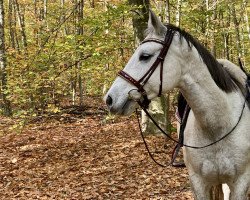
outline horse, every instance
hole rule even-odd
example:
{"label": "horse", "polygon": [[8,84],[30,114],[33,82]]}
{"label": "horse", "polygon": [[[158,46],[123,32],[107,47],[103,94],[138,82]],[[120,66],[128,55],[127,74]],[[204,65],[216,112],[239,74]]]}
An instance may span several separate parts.
{"label": "horse", "polygon": [[249,85],[245,84],[250,81],[247,76],[239,67],[227,60],[217,60],[200,42],[187,32],[170,24],[164,25],[154,13],[150,10],[147,32],[144,40],[135,51],[123,70],[119,72],[117,77],[104,98],[108,108],[113,114],[130,115],[139,104],[146,109],[152,99],[177,87],[185,98],[191,109],[188,117],[184,134],[184,161],[186,165],[195,199],[200,200],[207,200],[211,199],[210,191],[213,186],[223,184],[230,189],[230,194],[223,194],[231,197],[230,200],[246,200],[250,181],[250,104]]}

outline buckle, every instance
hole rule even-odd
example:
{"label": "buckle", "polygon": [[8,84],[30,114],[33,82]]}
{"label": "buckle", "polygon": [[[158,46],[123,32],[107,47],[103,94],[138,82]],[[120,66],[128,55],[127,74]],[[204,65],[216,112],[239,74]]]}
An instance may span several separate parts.
{"label": "buckle", "polygon": [[159,56],[156,58],[162,61],[164,60],[164,58]]}

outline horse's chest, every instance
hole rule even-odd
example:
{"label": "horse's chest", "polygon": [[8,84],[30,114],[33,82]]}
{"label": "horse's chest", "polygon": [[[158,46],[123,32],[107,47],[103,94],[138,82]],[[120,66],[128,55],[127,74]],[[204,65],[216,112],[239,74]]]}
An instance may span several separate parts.
{"label": "horse's chest", "polygon": [[[249,155],[250,147],[250,136],[248,131],[250,127],[249,120],[245,120],[247,121],[236,128],[238,129],[228,137],[218,143],[206,148],[202,149],[197,149],[185,148],[184,152],[185,162],[188,168],[190,175],[197,174],[203,177],[208,181],[217,182],[223,183],[229,180],[233,181],[235,177],[241,174],[250,169],[250,153]],[[209,134],[202,132],[202,130],[194,120],[190,120],[187,126],[185,134],[185,144],[191,144],[194,146],[202,146],[211,143],[210,139],[207,137],[203,137]]]}
{"label": "horse's chest", "polygon": [[217,153],[212,156],[214,157],[210,157],[202,159],[199,165],[200,173],[203,177],[205,177],[209,179],[214,179],[222,181],[222,182],[227,180],[236,175],[236,166],[234,160],[227,155],[225,154]]}
{"label": "horse's chest", "polygon": [[216,181],[223,182],[235,176],[237,172],[237,168],[236,161],[232,155],[232,153],[225,148],[224,149],[223,151],[221,150],[218,151],[215,147],[210,151],[203,150],[199,150],[198,149],[199,153],[195,150],[191,150],[191,152],[187,152],[186,157],[187,165],[188,167],[191,171],[201,175],[201,176],[205,178],[209,181],[216,182]]}

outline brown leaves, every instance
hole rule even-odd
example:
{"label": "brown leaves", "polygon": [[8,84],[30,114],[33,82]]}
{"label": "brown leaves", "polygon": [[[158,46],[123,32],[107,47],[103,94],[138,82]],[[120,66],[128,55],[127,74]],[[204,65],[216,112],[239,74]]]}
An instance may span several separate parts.
{"label": "brown leaves", "polygon": [[[0,194],[2,199],[96,199],[193,199],[190,190],[188,182],[187,173],[185,169],[178,169],[170,167],[166,168],[162,168],[154,164],[150,159],[145,149],[138,132],[136,121],[130,118],[121,118],[115,122],[108,124],[102,124],[103,119],[100,117],[93,117],[89,116],[71,123],[53,123],[47,122],[43,124],[39,123],[31,125],[23,131],[21,135],[11,134],[2,136],[0,143]],[[159,152],[163,151],[164,139],[159,137],[148,137],[147,139],[153,152],[156,150]],[[165,158],[163,154],[155,154],[157,159],[163,162]]]}

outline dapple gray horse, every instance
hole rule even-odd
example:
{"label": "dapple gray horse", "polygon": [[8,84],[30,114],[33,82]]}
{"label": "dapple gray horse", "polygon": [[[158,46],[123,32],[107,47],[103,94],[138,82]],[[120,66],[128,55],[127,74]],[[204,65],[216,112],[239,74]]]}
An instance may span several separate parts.
{"label": "dapple gray horse", "polygon": [[219,140],[229,133],[227,137],[211,146],[199,149],[184,147],[184,158],[188,171],[195,198],[199,200],[209,200],[211,187],[220,184],[226,184],[230,189],[230,200],[246,200],[250,181],[250,104],[246,87],[247,76],[241,69],[232,63],[226,60],[216,60],[203,45],[202,45],[188,33],[176,27],[169,25],[164,26],[155,14],[150,12],[146,39],[137,49],[125,67],[123,71],[121,71],[106,95],[105,100],[111,113],[128,115],[132,113],[137,105],[136,101],[147,102],[154,98],[175,88],[178,88],[184,96],[191,108],[185,131],[185,139],[184,143],[193,146],[204,146]]}

